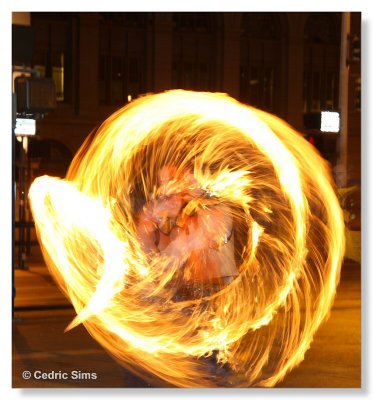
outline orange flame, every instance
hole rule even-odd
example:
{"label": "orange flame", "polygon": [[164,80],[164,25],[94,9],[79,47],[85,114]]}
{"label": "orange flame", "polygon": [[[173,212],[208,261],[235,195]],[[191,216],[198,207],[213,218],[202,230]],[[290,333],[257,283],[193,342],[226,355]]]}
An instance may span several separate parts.
{"label": "orange flame", "polygon": [[344,250],[343,217],[332,185],[328,165],[299,134],[281,120],[269,114],[241,104],[223,94],[200,93],[177,90],[138,99],[112,115],[84,144],[73,161],[65,181],[46,176],[35,180],[30,190],[32,209],[44,255],[52,274],[73,304],[77,314],[67,330],[82,322],[91,335],[121,363],[144,378],[183,387],[244,386],[273,386],[302,361],[316,331],[329,312],[336,292]]}

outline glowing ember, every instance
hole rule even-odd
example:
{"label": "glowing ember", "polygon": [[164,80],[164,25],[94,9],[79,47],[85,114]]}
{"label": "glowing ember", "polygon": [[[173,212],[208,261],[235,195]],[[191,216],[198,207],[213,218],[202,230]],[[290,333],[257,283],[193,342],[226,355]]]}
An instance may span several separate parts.
{"label": "glowing ember", "polygon": [[33,212],[41,244],[51,272],[74,306],[77,314],[69,329],[82,322],[91,335],[119,361],[132,371],[149,380],[160,378],[173,385],[185,387],[232,386],[273,386],[302,360],[320,323],[327,317],[336,291],[344,249],[343,218],[334,192],[326,163],[301,136],[276,117],[241,104],[225,95],[179,91],[171,91],[138,99],[110,117],[86,142],[76,156],[64,181],[45,176],[34,181],[30,191]]}

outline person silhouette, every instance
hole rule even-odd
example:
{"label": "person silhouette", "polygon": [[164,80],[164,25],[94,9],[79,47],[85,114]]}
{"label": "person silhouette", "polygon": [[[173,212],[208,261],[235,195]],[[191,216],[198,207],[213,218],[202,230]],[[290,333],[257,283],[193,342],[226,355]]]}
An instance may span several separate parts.
{"label": "person silhouette", "polygon": [[180,259],[182,267],[179,273],[178,284],[184,297],[199,297],[212,294],[228,284],[238,275],[234,254],[234,236],[233,221],[229,211],[229,207],[218,199],[210,196],[199,186],[194,174],[188,171],[183,174],[171,165],[166,165],[159,170],[158,177],[159,184],[156,196],[142,208],[137,219],[137,231],[143,249],[149,256],[153,253]]}

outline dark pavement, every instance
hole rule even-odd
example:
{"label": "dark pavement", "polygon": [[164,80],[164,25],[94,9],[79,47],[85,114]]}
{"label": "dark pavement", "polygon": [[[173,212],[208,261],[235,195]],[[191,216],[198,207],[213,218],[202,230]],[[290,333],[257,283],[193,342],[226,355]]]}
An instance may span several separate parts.
{"label": "dark pavement", "polygon": [[[119,365],[91,338],[82,325],[64,334],[64,330],[75,314],[69,303],[56,287],[39,255],[29,258],[27,271],[16,270],[15,279],[17,292],[13,325],[13,388],[42,387],[111,387],[115,388],[126,387],[150,387],[147,383],[127,371]],[[360,264],[347,260],[343,266],[341,281],[335,303],[328,321],[321,326],[303,362],[296,368],[277,386],[285,388],[305,388],[309,387],[336,388],[359,388],[361,384],[361,318]],[[54,371],[62,375],[56,379],[24,379],[21,373],[25,371],[30,371],[33,375],[36,371],[47,372]]]}

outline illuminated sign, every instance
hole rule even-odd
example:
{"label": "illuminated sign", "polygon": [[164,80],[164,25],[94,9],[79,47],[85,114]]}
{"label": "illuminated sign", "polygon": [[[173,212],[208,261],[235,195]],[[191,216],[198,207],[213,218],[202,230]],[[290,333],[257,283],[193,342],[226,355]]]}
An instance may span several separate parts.
{"label": "illuminated sign", "polygon": [[321,113],[321,123],[320,130],[323,132],[331,132],[338,133],[340,130],[340,116],[339,112],[323,111]]}
{"label": "illuminated sign", "polygon": [[36,121],[35,119],[17,118],[16,121],[15,130],[15,134],[18,135],[31,135],[29,136],[35,135],[36,131]]}

